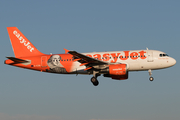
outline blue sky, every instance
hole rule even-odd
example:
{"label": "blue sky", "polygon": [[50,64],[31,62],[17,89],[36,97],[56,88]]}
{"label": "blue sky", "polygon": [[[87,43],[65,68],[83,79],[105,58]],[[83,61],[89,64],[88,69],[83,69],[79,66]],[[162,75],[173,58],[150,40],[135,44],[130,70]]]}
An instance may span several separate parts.
{"label": "blue sky", "polygon": [[[180,120],[180,110],[179,66],[180,36],[180,23],[179,25],[180,18],[179,14],[180,10],[180,1],[176,0],[171,1],[165,0],[153,0],[149,1],[145,0],[93,0],[89,1],[83,0],[70,0],[66,1],[60,0],[45,1],[41,0],[33,0],[29,1],[19,0],[0,0],[0,7],[0,58],[1,62],[0,67],[0,119],[5,120],[96,120]],[[152,82],[149,81],[149,76],[147,71],[139,72],[130,72],[128,80],[122,81],[118,81],[102,77],[98,78],[100,83],[98,87],[94,87],[90,81],[91,75],[87,76],[83,75],[62,75],[43,73],[14,67],[3,64],[6,56],[14,56],[9,39],[6,27],[14,26],[18,27],[23,34],[43,53],[64,53],[64,48],[81,52],[133,50],[149,48],[166,52],[170,56],[176,59],[177,64],[170,68],[161,70],[153,71],[153,77],[156,79]]]}

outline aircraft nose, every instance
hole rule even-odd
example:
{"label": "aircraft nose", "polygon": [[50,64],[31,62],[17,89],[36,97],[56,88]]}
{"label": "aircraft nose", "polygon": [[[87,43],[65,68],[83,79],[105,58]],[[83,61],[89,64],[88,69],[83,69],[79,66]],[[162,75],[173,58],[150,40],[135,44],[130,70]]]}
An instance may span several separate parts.
{"label": "aircraft nose", "polygon": [[174,66],[176,64],[176,60],[173,58],[171,58],[170,62],[171,60],[171,66]]}

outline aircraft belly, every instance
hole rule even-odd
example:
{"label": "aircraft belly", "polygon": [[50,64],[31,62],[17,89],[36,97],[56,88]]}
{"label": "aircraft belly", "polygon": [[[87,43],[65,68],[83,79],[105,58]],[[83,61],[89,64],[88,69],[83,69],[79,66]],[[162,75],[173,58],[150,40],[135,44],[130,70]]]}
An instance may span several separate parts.
{"label": "aircraft belly", "polygon": [[154,70],[159,69],[166,68],[164,61],[156,61],[150,62],[144,61],[141,61],[137,62],[128,63],[129,65],[129,69],[127,70],[132,71],[137,71],[150,70],[148,69]]}
{"label": "aircraft belly", "polygon": [[132,71],[136,71],[140,70],[140,63],[138,62],[134,62],[132,63],[128,63],[129,65],[129,69],[127,70]]}
{"label": "aircraft belly", "polygon": [[84,66],[75,65],[73,68],[73,71],[71,72],[78,74],[88,74],[88,71],[87,70],[83,70],[87,68]]}

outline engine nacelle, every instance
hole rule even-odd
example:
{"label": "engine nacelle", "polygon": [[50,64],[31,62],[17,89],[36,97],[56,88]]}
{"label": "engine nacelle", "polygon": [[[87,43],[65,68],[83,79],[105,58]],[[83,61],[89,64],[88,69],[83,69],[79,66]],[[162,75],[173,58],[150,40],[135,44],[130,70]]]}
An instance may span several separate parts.
{"label": "engine nacelle", "polygon": [[114,65],[109,65],[109,74],[112,75],[126,75],[127,71],[127,69],[126,64],[118,64]]}
{"label": "engine nacelle", "polygon": [[111,77],[113,79],[119,80],[123,80],[128,79],[128,75],[127,66],[126,64],[117,64],[113,65],[109,65],[109,73],[108,74],[104,74],[104,77]]}

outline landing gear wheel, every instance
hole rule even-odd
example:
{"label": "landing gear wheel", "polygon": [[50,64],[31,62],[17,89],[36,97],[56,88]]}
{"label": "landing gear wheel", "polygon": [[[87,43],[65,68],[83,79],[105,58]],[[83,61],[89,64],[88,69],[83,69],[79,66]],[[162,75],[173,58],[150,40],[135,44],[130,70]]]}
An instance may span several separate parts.
{"label": "landing gear wheel", "polygon": [[152,77],[150,77],[149,80],[152,81],[155,79]]}
{"label": "landing gear wheel", "polygon": [[99,83],[96,77],[92,77],[91,79],[91,83],[92,82],[94,86],[97,86]]}

